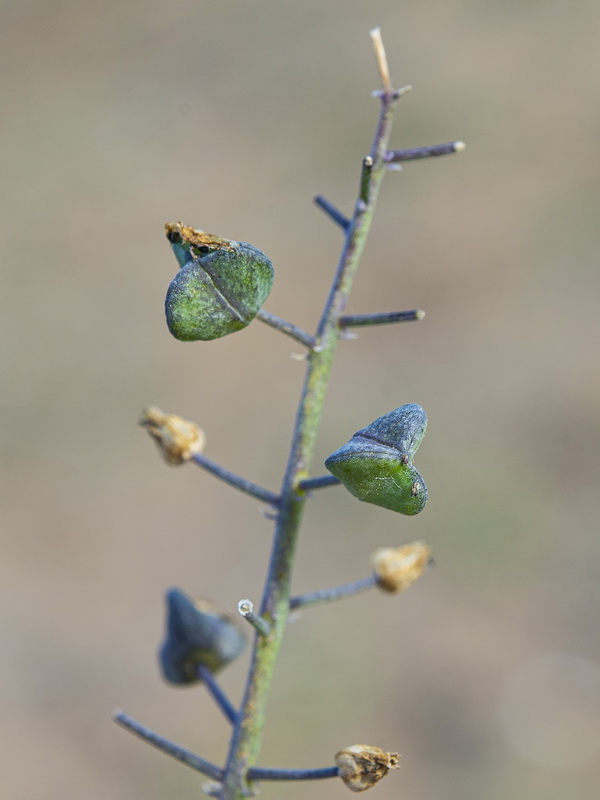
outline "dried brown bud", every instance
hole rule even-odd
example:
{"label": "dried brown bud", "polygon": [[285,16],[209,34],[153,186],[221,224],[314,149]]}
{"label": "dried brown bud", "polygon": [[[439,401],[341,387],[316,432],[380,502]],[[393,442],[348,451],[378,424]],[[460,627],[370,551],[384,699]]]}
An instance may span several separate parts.
{"label": "dried brown bud", "polygon": [[147,428],[148,432],[156,441],[167,463],[174,465],[181,465],[203,450],[205,443],[205,433],[194,423],[186,420],[179,416],[172,414],[168,414],[156,407],[149,407],[144,411],[140,420],[140,425]]}
{"label": "dried brown bud", "polygon": [[343,780],[347,787],[355,792],[367,790],[373,786],[387,774],[390,769],[398,768],[399,754],[386,752],[379,748],[361,744],[357,744],[346,748],[335,755],[335,763],[338,768],[339,777]]}
{"label": "dried brown bud", "polygon": [[406,589],[419,578],[431,557],[430,548],[423,542],[417,541],[398,548],[380,548],[372,554],[371,561],[379,587],[388,592],[399,592]]}

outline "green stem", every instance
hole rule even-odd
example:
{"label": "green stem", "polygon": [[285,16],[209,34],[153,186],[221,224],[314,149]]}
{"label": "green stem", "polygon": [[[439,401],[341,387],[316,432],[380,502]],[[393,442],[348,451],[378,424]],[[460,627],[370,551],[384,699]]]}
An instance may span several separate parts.
{"label": "green stem", "polygon": [[289,611],[290,589],[293,562],[304,505],[300,482],[307,478],[314,450],[334,354],[341,334],[339,321],[344,312],[370,227],[379,189],[386,169],[384,158],[390,133],[393,107],[400,94],[384,84],[384,91],[380,92],[381,108],[377,129],[369,157],[368,182],[363,169],[359,199],[356,203],[354,215],[349,224],[335,277],[317,330],[315,347],[309,354],[305,381],[296,418],[288,462],[282,486],[272,551],[259,614],[271,624],[269,636],[256,636],[247,683],[239,717],[233,733],[224,774],[222,800],[241,800],[249,794],[247,771],[256,764],[260,750],[268,692]]}

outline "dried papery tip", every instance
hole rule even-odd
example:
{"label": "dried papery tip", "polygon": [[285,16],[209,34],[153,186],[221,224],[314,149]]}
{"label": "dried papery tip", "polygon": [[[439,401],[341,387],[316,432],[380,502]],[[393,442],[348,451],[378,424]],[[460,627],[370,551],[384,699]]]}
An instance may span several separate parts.
{"label": "dried papery tip", "polygon": [[378,586],[385,591],[393,593],[403,591],[419,578],[424,569],[431,559],[431,550],[423,541],[417,541],[398,548],[380,548],[371,555],[371,562],[377,581]]}
{"label": "dried papery tip", "polygon": [[149,407],[143,412],[140,423],[156,441],[167,463],[174,465],[180,465],[191,459],[195,455],[201,453],[205,446],[206,438],[203,430],[194,423],[174,414],[168,414],[156,407]]}
{"label": "dried papery tip", "polygon": [[385,776],[389,770],[398,768],[399,757],[397,753],[386,752],[377,747],[360,744],[343,749],[335,755],[335,763],[338,768],[338,774],[348,788],[356,792],[369,789]]}
{"label": "dried papery tip", "polygon": [[374,47],[376,60],[382,86],[385,92],[392,92],[392,87],[388,65],[380,28],[377,27],[370,30],[370,36]]}
{"label": "dried papery tip", "polygon": [[465,150],[466,146],[465,142],[458,140],[460,141],[455,141],[453,144],[455,153],[456,152],[461,152]]}

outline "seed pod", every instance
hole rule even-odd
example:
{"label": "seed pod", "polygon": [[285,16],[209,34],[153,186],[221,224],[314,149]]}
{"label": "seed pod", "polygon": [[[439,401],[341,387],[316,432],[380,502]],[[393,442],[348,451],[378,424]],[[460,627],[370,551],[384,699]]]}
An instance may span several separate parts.
{"label": "seed pod", "polygon": [[206,439],[205,432],[194,423],[174,414],[169,414],[156,407],[152,406],[145,409],[138,423],[147,429],[149,434],[155,439],[167,463],[171,465],[181,465],[203,451]]}
{"label": "seed pod", "polygon": [[380,747],[357,744],[346,748],[338,752],[335,757],[335,763],[338,768],[338,774],[348,788],[355,792],[363,791],[371,788],[388,773],[390,769],[397,769],[399,765],[399,754],[391,752],[385,752]]}
{"label": "seed pod", "polygon": [[417,404],[408,404],[394,410],[376,420],[367,427],[356,432],[348,442],[327,458],[324,465],[357,499],[408,515],[418,514],[425,506],[427,499],[427,488],[423,479],[412,463],[412,459],[425,433],[427,422],[425,411]]}
{"label": "seed pod", "polygon": [[404,591],[420,577],[426,567],[431,561],[431,549],[423,542],[417,541],[397,548],[385,547],[377,549],[371,556],[371,563],[378,585],[382,590],[392,593]]}
{"label": "seed pod", "polygon": [[185,593],[178,589],[172,589],[167,592],[167,627],[166,636],[159,653],[159,660],[163,676],[168,682],[179,685],[193,683],[199,681],[198,666],[204,666],[212,672],[216,672],[238,656],[245,646],[245,640],[241,632],[228,616],[204,601],[193,602]]}
{"label": "seed pod", "polygon": [[167,236],[181,268],[168,288],[165,306],[168,328],[174,337],[183,341],[212,340],[244,328],[253,320],[270,292],[273,280],[273,266],[266,255],[248,243],[232,241],[177,223],[167,223]]}

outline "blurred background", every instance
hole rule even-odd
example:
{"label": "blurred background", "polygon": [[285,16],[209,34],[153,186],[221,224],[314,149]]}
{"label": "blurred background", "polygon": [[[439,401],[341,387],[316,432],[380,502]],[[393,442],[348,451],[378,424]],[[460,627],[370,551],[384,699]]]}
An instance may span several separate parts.
{"label": "blurred background", "polygon": [[[298,593],[362,577],[375,547],[426,539],[437,565],[403,596],[372,594],[304,612],[289,628],[272,689],[261,764],[304,767],[329,764],[339,748],[362,741],[402,753],[402,768],[376,788],[378,799],[596,800],[600,780],[599,503],[598,245],[600,12],[596,3],[423,2],[246,0],[153,2],[4,0],[1,9],[2,336],[2,556],[0,560],[2,796],[17,800],[198,798],[202,777],[134,739],[109,721],[116,706],[179,743],[222,764],[228,728],[201,688],[176,690],[162,683],[154,657],[163,632],[164,590],[174,585],[234,612],[240,597],[260,598],[272,528],[260,505],[192,466],[170,469],[136,421],[149,403],[201,423],[208,435],[207,456],[274,491],[279,487],[304,368],[293,342],[259,324],[214,343],[181,344],[168,336],[162,300],[177,266],[164,237],[163,223],[175,220],[254,244],[271,255],[277,280],[265,308],[313,330],[338,257],[341,233],[311,202],[318,191],[350,214],[357,189],[360,160],[370,147],[379,105],[369,94],[379,85],[368,30],[380,24],[395,84],[415,86],[400,102],[392,142],[398,148],[464,139],[468,149],[461,155],[412,164],[386,178],[350,312],[425,308],[422,323],[367,330],[338,348],[314,469],[357,429],[404,402],[423,404],[431,422],[416,461],[430,488],[429,506],[415,519],[359,503],[340,488],[318,493],[308,507],[293,581]],[[347,791],[337,780],[308,785],[263,785],[264,798],[343,798]],[[237,702],[245,676],[245,657],[223,674],[223,685]]]}

